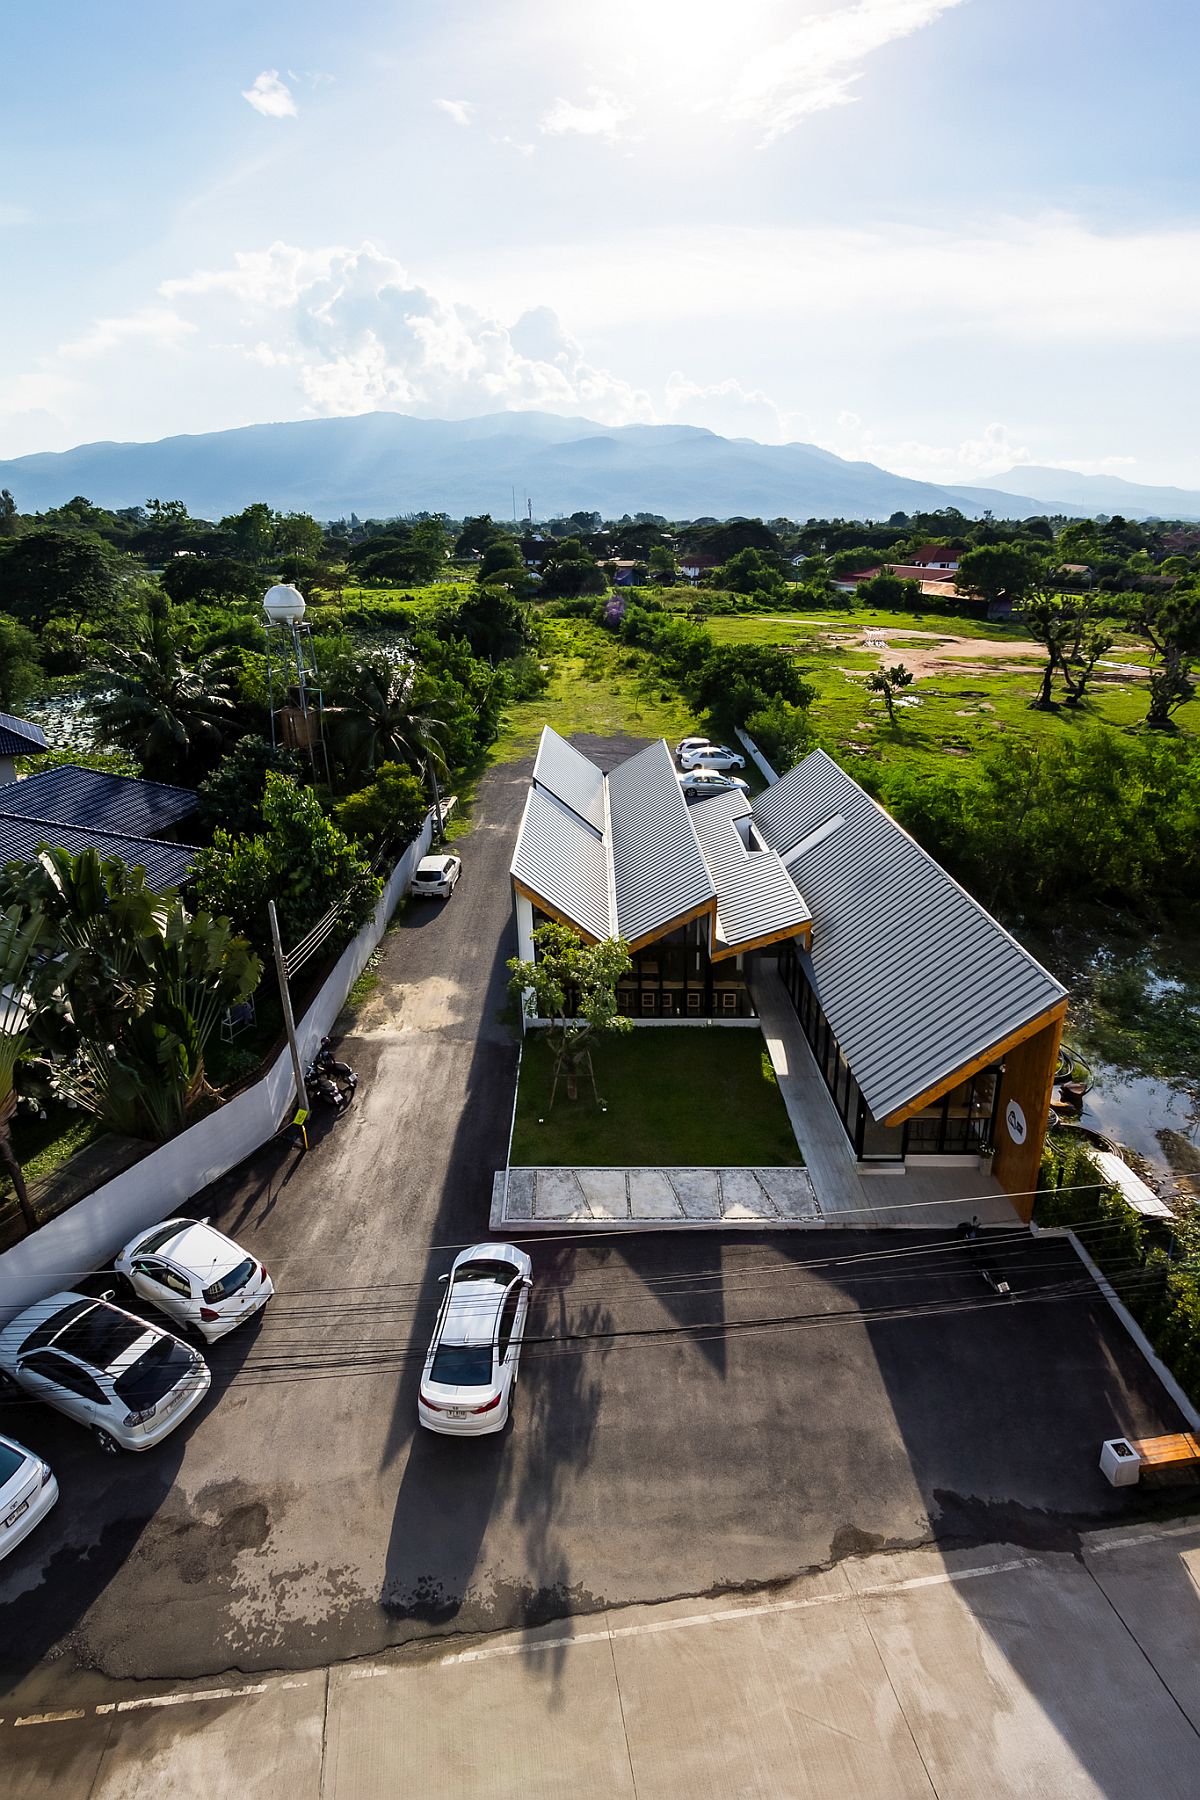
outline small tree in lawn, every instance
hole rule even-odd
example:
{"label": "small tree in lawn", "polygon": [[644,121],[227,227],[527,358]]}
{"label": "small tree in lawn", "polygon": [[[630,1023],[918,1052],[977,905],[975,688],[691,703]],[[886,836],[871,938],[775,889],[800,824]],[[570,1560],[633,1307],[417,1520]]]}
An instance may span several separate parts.
{"label": "small tree in lawn", "polygon": [[554,1062],[551,1108],[561,1076],[566,1076],[568,1098],[577,1099],[579,1074],[586,1065],[595,1098],[599,1101],[591,1059],[591,1041],[607,1034],[631,1030],[633,1022],[617,1012],[617,983],[631,966],[627,943],[622,939],[607,939],[587,944],[571,928],[551,921],[533,931],[536,961],[509,960],[511,994],[526,1013],[550,1021],[546,1037]]}
{"label": "small tree in lawn", "polygon": [[894,707],[896,694],[912,684],[914,676],[902,663],[889,667],[882,667],[868,677],[867,686],[869,690],[879,694],[883,697],[891,724],[895,725]]}

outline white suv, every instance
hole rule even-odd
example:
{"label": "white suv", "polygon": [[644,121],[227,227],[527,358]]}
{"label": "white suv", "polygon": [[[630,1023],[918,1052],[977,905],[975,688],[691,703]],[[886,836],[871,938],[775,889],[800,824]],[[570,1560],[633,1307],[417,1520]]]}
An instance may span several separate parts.
{"label": "white suv", "polygon": [[454,855],[442,854],[425,857],[418,864],[410,883],[410,892],[414,897],[429,898],[450,898],[462,872],[462,860]]}
{"label": "white suv", "polygon": [[102,1451],[148,1450],[179,1425],[201,1402],[210,1385],[209,1369],[199,1354],[173,1335],[105,1301],[65,1290],[24,1311],[0,1332],[0,1388],[21,1389],[90,1427]]}

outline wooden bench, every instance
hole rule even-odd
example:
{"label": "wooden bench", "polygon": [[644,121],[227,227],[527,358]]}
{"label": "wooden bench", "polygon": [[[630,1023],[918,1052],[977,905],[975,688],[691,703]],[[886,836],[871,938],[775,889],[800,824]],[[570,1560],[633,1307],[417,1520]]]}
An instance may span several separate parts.
{"label": "wooden bench", "polygon": [[1200,1441],[1194,1433],[1182,1432],[1141,1439],[1128,1439],[1140,1459],[1142,1482],[1166,1483],[1200,1478]]}

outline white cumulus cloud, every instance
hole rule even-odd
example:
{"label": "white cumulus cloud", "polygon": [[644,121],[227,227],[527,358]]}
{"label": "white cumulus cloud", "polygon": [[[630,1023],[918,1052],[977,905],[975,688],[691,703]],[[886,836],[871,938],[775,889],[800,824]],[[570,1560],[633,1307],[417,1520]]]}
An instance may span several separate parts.
{"label": "white cumulus cloud", "polygon": [[242,97],[262,116],[275,119],[297,116],[297,108],[293,94],[285,82],[280,78],[278,70],[270,69],[259,73],[249,89],[242,91]]}
{"label": "white cumulus cloud", "polygon": [[455,100],[447,98],[436,98],[433,103],[451,118],[454,123],[462,127],[468,127],[472,122],[474,111],[473,103],[463,100]]}
{"label": "white cumulus cloud", "polygon": [[621,127],[632,115],[632,108],[615,94],[601,87],[590,87],[585,102],[581,103],[558,97],[540,120],[540,132],[551,136],[570,135],[616,137]]}

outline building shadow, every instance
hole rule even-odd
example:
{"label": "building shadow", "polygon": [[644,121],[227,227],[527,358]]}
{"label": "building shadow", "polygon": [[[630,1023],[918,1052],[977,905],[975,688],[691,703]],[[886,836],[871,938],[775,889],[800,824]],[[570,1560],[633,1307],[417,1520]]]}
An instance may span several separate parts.
{"label": "building shadow", "polygon": [[[1185,1489],[1111,1489],[1097,1467],[1101,1443],[1114,1435],[1145,1436],[1182,1429],[1187,1425],[1098,1292],[1087,1292],[1083,1269],[1065,1240],[986,1233],[988,1266],[1012,1289],[1012,1300],[993,1294],[965,1249],[948,1246],[924,1282],[898,1271],[895,1280],[831,1268],[827,1280],[873,1314],[892,1309],[891,1319],[866,1318],[865,1331],[928,1519],[930,1539],[953,1567],[963,1551],[1010,1545],[1027,1554],[1062,1552],[1079,1559],[1083,1530],[1176,1516],[1190,1496]],[[1116,1707],[1101,1642],[1110,1627],[1109,1601],[1099,1594],[1096,1643],[1076,1642],[1066,1665],[1051,1643],[1062,1627],[1053,1596],[1032,1592],[1033,1625],[1020,1609],[999,1604],[992,1581],[957,1581],[955,1592],[1089,1777],[1097,1793],[1119,1799],[1200,1792],[1200,1747],[1192,1741],[1190,1767],[1156,1767],[1144,1716],[1131,1741],[1128,1716]],[[1200,1598],[1180,1556],[1155,1599],[1172,1620],[1163,1635],[1178,1645],[1200,1637]],[[831,1545],[831,1556],[878,1548],[870,1533],[849,1532]],[[1160,1693],[1135,1638],[1130,1654],[1134,1676]],[[1075,1625],[1093,1596],[1067,1601]],[[933,1234],[893,1232],[887,1238],[919,1243]],[[1200,1684],[1194,1683],[1192,1725],[1200,1725]]]}

